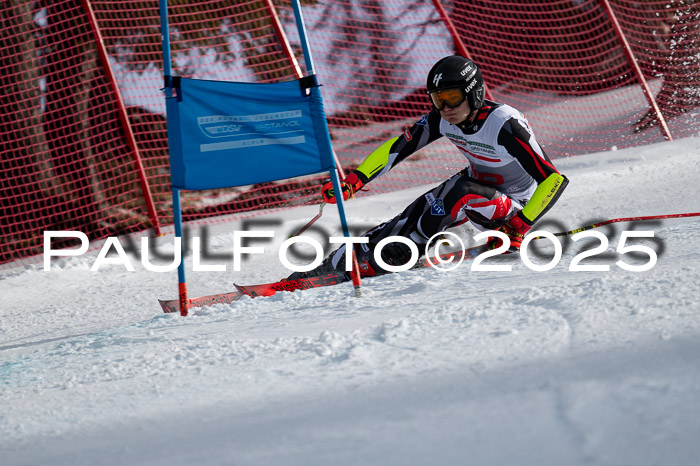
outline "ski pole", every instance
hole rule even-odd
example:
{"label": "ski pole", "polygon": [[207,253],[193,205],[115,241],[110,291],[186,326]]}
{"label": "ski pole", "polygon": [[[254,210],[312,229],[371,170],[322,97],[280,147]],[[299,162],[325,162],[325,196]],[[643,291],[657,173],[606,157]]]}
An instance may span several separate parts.
{"label": "ski pole", "polygon": [[300,235],[304,232],[319,219],[322,215],[324,206],[326,205],[326,203],[322,201],[320,204],[319,211],[317,215],[313,218],[296,233],[289,236],[289,238]]}
{"label": "ski pole", "polygon": [[[678,218],[695,217],[700,216],[700,212],[693,213],[670,214],[651,216],[629,217],[611,219],[582,227],[572,230],[554,233],[554,236],[559,237],[572,235],[584,231],[614,223],[636,221],[660,220],[661,219]],[[540,239],[543,237],[537,237],[533,239]]]}
{"label": "ski pole", "polygon": [[[296,233],[288,237],[290,238],[301,235],[304,232],[319,219],[322,215],[323,209],[326,204],[325,201],[321,201],[319,209],[319,213],[313,218]],[[333,156],[336,162],[336,166],[338,171],[341,178],[345,178],[345,174],[341,164],[340,163],[338,157],[333,150]]]}

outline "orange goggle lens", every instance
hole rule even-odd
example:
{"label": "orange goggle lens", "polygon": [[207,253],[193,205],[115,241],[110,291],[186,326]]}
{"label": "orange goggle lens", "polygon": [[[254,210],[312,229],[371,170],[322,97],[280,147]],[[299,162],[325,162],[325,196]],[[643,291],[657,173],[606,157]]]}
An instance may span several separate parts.
{"label": "orange goggle lens", "polygon": [[452,108],[459,106],[466,99],[466,95],[462,89],[449,89],[430,93],[430,97],[433,104],[437,109],[442,110],[445,104]]}

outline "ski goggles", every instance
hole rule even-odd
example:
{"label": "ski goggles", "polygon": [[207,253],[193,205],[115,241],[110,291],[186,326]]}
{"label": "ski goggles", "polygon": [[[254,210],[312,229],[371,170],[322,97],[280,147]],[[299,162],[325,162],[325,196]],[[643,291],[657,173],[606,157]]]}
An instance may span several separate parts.
{"label": "ski goggles", "polygon": [[450,108],[454,108],[463,103],[467,96],[463,89],[457,88],[456,88],[433,92],[429,94],[433,105],[439,110],[442,110],[445,104]]}

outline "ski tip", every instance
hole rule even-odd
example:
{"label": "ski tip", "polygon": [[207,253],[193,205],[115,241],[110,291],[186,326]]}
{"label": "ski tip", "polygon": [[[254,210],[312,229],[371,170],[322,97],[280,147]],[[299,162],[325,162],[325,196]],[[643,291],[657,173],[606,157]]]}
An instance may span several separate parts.
{"label": "ski tip", "polygon": [[179,302],[178,300],[164,300],[158,299],[160,305],[164,313],[180,313]]}
{"label": "ski tip", "polygon": [[[196,308],[218,304],[229,304],[239,299],[244,293],[240,290],[229,292],[188,299],[188,309]],[[180,303],[179,299],[167,300],[158,299],[159,302],[164,313],[180,313]]]}

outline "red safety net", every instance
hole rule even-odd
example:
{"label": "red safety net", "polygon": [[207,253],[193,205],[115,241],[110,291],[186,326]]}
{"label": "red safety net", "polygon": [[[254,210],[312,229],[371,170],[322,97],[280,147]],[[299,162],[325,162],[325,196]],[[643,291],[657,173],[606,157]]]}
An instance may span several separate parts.
{"label": "red safety net", "polygon": [[[700,3],[693,0],[520,0],[420,1],[304,0],[302,6],[335,151],[346,170],[357,165],[375,148],[413,123],[430,109],[424,91],[426,71],[441,57],[455,53],[467,54],[482,66],[490,97],[524,111],[547,153],[554,158],[664,141],[664,128],[651,103],[656,100],[673,139],[699,134],[700,96]],[[42,251],[44,230],[80,230],[93,240],[172,224],[172,214],[163,87],[160,24],[157,0],[10,0],[0,4],[0,153],[0,263],[33,261]],[[262,0],[237,2],[169,0],[173,74],[202,79],[260,82],[289,80],[306,71],[291,7],[288,0]],[[318,176],[226,189],[182,193],[184,221],[215,220],[224,214],[253,215],[262,210],[318,202]],[[439,140],[370,185],[370,194],[440,181],[466,163],[450,145]]]}

